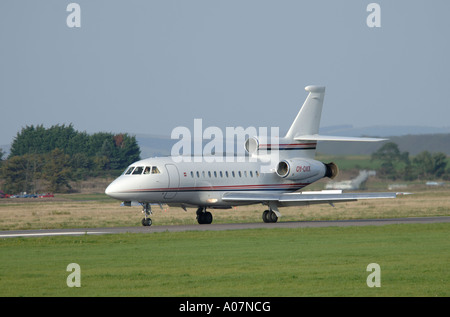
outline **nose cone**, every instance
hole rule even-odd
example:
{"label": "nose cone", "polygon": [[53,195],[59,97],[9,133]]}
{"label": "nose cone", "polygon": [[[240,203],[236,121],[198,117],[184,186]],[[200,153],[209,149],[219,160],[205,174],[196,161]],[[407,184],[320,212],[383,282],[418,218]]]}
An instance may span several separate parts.
{"label": "nose cone", "polygon": [[105,190],[105,194],[112,198],[119,199],[120,199],[119,196],[120,193],[118,189],[117,182],[118,181],[113,181]]}
{"label": "nose cone", "polygon": [[105,190],[105,194],[109,196],[110,196],[111,192],[112,194],[111,183],[110,186],[109,184]]}

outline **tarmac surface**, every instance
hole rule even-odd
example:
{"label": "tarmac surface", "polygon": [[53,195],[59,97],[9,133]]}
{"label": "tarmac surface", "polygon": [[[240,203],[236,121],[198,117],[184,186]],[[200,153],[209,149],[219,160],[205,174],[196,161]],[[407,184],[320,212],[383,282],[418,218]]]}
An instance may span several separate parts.
{"label": "tarmac surface", "polygon": [[132,227],[91,228],[63,229],[18,230],[4,231],[0,231],[0,238],[27,237],[58,236],[100,235],[105,234],[134,233],[178,232],[195,231],[213,231],[236,230],[252,229],[289,228],[325,227],[372,226],[378,226],[396,224],[420,224],[450,222],[450,216],[442,217],[421,217],[380,219],[345,220],[323,221],[299,221],[268,223],[243,223],[196,225],[167,225],[163,226],[153,225],[149,227],[140,226]]}

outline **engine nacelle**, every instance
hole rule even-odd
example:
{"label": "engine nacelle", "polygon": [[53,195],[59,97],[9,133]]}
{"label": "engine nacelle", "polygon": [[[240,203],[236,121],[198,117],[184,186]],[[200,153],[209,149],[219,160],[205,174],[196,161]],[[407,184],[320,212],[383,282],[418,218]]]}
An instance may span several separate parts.
{"label": "engine nacelle", "polygon": [[276,168],[276,172],[278,176],[286,179],[295,180],[299,180],[314,179],[311,181],[314,181],[324,177],[334,178],[338,173],[338,168],[334,163],[330,163],[326,164],[319,161],[307,159],[286,159],[278,163]]}
{"label": "engine nacelle", "polygon": [[326,172],[326,166],[321,162],[313,160],[301,159],[286,159],[278,163],[276,170],[277,175],[281,177],[286,179],[297,180],[301,180],[310,178],[314,177],[321,178],[325,176]]}
{"label": "engine nacelle", "polygon": [[250,137],[252,138],[248,138],[245,142],[245,150],[250,154],[256,154],[259,148],[259,142],[258,138],[254,137]]}
{"label": "engine nacelle", "polygon": [[280,147],[288,145],[295,145],[295,141],[285,138],[273,138],[275,139],[264,137],[252,137],[248,138],[245,142],[245,150],[250,154],[257,154],[258,151],[267,151],[276,150],[280,149]]}
{"label": "engine nacelle", "polygon": [[325,177],[327,177],[331,179],[333,179],[339,174],[339,170],[337,165],[335,163],[331,162],[329,163],[324,163],[326,167],[326,172]]}

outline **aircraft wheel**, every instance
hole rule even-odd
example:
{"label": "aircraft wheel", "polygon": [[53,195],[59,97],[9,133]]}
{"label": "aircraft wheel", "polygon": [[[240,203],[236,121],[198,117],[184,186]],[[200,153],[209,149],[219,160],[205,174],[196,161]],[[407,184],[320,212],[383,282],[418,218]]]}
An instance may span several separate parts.
{"label": "aircraft wheel", "polygon": [[213,219],[213,217],[211,213],[209,212],[199,212],[201,213],[197,213],[197,220],[199,224],[211,224]]}
{"label": "aircraft wheel", "polygon": [[262,215],[262,220],[263,218],[264,223],[268,223],[271,222],[269,216],[270,211],[269,210],[265,210]]}
{"label": "aircraft wheel", "polygon": [[274,213],[276,212],[270,211],[269,213],[269,217],[271,221],[269,222],[276,223],[278,219],[278,218],[276,214]]}
{"label": "aircraft wheel", "polygon": [[213,217],[211,213],[209,212],[205,212],[205,224],[211,224],[213,219]]}
{"label": "aircraft wheel", "polygon": [[273,223],[277,222],[278,218],[276,214],[271,210],[265,210],[262,215],[262,218],[265,223]]}
{"label": "aircraft wheel", "polygon": [[152,220],[149,218],[143,218],[142,221],[142,225],[145,226],[151,226],[152,224]]}

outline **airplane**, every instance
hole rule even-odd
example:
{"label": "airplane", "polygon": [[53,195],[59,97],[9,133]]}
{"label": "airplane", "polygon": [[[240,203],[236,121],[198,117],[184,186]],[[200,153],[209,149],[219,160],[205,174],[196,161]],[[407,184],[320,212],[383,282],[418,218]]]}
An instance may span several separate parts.
{"label": "airplane", "polygon": [[[312,85],[304,88],[309,94],[285,136],[272,143],[257,136],[249,137],[245,143],[246,155],[254,160],[212,162],[176,161],[171,156],[144,159],[133,163],[104,190],[108,196],[123,201],[124,206],[142,205],[144,215],[142,226],[151,226],[151,205],[165,205],[184,208],[191,207],[197,208],[196,216],[198,224],[211,224],[214,216],[206,209],[228,209],[242,205],[261,204],[268,207],[262,214],[262,220],[266,223],[276,223],[281,216],[279,207],[311,205],[327,203],[334,207],[334,203],[370,199],[395,198],[397,193],[345,193],[336,190],[308,191],[299,191],[305,187],[325,177],[333,179],[338,173],[338,166],[332,162],[324,163],[314,159],[318,141],[378,142],[386,139],[359,137],[327,136],[318,134],[325,92],[325,87]],[[267,154],[277,150],[279,161],[273,162],[267,160]]]}

